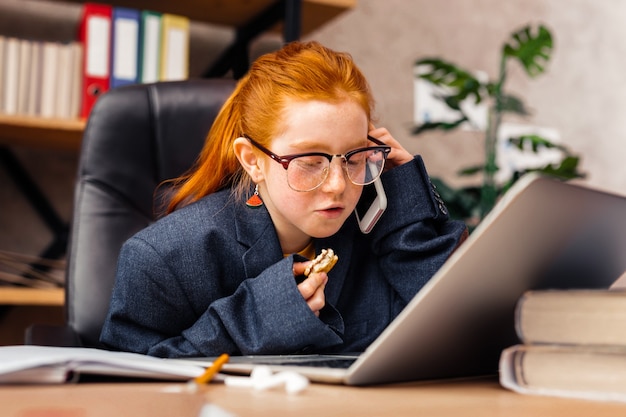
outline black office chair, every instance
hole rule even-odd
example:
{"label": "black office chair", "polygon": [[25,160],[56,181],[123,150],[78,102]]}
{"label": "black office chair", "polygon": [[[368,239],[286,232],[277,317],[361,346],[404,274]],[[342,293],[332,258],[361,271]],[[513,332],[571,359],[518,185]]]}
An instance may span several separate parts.
{"label": "black office chair", "polygon": [[67,262],[65,311],[67,323],[65,327],[35,325],[27,329],[25,343],[40,345],[100,347],[99,336],[109,305],[119,250],[126,239],[155,221],[155,190],[165,180],[179,176],[190,168],[199,153],[207,133],[223,103],[234,89],[235,81],[226,79],[203,79],[130,86],[109,91],[99,99],[92,110],[84,133],[77,176]]}

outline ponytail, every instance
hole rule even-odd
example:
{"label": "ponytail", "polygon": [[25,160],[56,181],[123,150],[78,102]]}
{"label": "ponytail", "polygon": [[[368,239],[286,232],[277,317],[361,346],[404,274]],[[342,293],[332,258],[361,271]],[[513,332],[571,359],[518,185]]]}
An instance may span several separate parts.
{"label": "ponytail", "polygon": [[238,97],[244,80],[242,80],[220,110],[206,138],[204,147],[191,170],[187,173],[173,181],[175,191],[167,207],[167,213],[173,212],[177,208],[191,203],[207,195],[245,179],[242,169],[232,149],[234,140],[241,135],[240,121],[241,115]]}

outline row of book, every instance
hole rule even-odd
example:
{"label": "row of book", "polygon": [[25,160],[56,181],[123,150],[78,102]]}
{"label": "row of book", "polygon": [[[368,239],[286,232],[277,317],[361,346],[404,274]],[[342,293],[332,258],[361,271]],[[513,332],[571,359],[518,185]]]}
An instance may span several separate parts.
{"label": "row of book", "polygon": [[0,114],[53,118],[75,118],[79,115],[81,108],[83,46],[78,41],[66,44],[0,37]]}
{"label": "row of book", "polygon": [[542,290],[530,291],[523,295],[517,305],[515,324],[520,343],[503,350],[500,360],[500,383],[504,387],[520,393],[608,401],[626,402],[626,288],[614,288],[605,290]]}
{"label": "row of book", "polygon": [[110,89],[132,84],[162,81],[182,80],[188,78],[190,20],[186,17],[165,13],[112,6],[99,3],[84,3],[77,41],[64,44],[5,37],[0,36],[0,114],[61,118],[86,118],[98,97]]}

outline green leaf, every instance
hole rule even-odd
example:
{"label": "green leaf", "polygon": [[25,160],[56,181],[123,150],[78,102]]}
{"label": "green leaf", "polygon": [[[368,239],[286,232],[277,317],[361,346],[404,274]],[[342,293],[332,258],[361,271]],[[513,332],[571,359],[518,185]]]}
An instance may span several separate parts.
{"label": "green leaf", "polygon": [[445,96],[449,100],[453,100],[459,103],[469,97],[473,97],[476,103],[480,103],[483,99],[482,94],[483,86],[480,81],[468,72],[450,62],[435,58],[427,58],[416,61],[418,77],[428,81],[435,85],[446,87],[450,90],[450,94]]}
{"label": "green leaf", "polygon": [[573,156],[568,156],[562,160],[560,164],[556,166],[552,165],[548,165],[545,167],[538,169],[537,171],[543,174],[562,179],[563,180],[568,180],[576,178],[584,178],[585,174],[578,171],[579,157]]}
{"label": "green leaf", "polygon": [[521,99],[514,96],[506,94],[502,96],[500,104],[500,110],[503,112],[507,112],[517,114],[522,116],[526,116],[530,115]]}
{"label": "green leaf", "polygon": [[523,151],[527,150],[527,146],[531,146],[530,147],[535,154],[542,148],[551,149],[558,149],[566,153],[569,153],[568,149],[563,145],[555,144],[541,136],[532,134],[530,135],[524,135],[517,137],[513,137],[508,139],[509,143],[515,146],[519,149]]}
{"label": "green leaf", "polygon": [[446,96],[441,96],[441,100],[445,102],[447,106],[454,110],[461,112],[462,110],[460,105],[461,105],[460,97],[452,95],[444,95]]}
{"label": "green leaf", "polygon": [[532,77],[539,75],[545,71],[545,64],[549,61],[553,47],[552,37],[550,31],[544,26],[540,24],[537,33],[533,33],[529,25],[512,34],[510,41],[503,46],[503,56],[518,59],[525,69],[527,74]]}
{"label": "green leaf", "polygon": [[472,166],[462,169],[458,171],[457,175],[462,176],[470,176],[476,174],[485,170],[485,166],[483,165],[478,165],[476,166]]}
{"label": "green leaf", "polygon": [[417,135],[426,131],[438,129],[446,131],[452,130],[456,128],[461,124],[469,120],[465,116],[453,122],[427,122],[418,126],[414,127],[411,133]]}
{"label": "green leaf", "polygon": [[578,170],[578,166],[580,161],[579,157],[575,156],[567,156],[559,164],[553,165],[549,164],[543,167],[536,168],[532,168],[516,172],[513,177],[512,183],[522,176],[528,173],[533,172],[539,173],[543,175],[548,176],[565,181],[578,178],[585,178],[586,174]]}

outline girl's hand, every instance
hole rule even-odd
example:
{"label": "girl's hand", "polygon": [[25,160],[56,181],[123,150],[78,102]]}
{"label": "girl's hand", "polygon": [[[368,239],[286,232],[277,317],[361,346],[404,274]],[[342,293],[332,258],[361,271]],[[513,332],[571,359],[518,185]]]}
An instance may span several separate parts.
{"label": "girl's hand", "polygon": [[413,160],[414,156],[409,153],[390,133],[386,128],[377,128],[372,124],[370,124],[370,128],[369,135],[384,142],[387,145],[391,146],[391,151],[385,163],[385,171]]}
{"label": "girl's hand", "polygon": [[[319,312],[325,305],[325,296],[324,292],[325,286],[328,280],[328,275],[324,272],[317,273],[311,273],[305,280],[298,284],[298,289],[312,311],[319,318]],[[304,275],[304,271],[310,262],[295,262],[293,268],[294,276],[297,277]]]}

